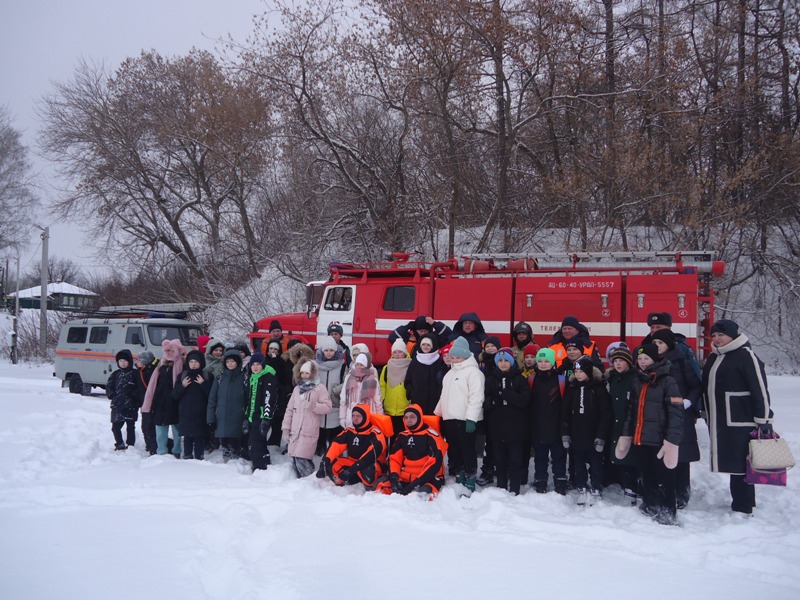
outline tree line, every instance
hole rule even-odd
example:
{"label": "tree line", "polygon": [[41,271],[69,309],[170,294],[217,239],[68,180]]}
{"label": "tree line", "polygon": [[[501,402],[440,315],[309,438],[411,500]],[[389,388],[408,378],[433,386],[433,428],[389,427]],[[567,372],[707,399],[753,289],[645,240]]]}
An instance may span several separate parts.
{"label": "tree line", "polygon": [[333,0],[312,0],[301,9],[278,4],[257,21],[247,41],[229,41],[220,55],[197,50],[175,58],[144,51],[111,71],[84,62],[70,81],[57,84],[41,104],[43,153],[58,163],[69,186],[58,205],[63,214],[87,220],[113,256],[123,250],[141,273],[167,274],[193,299],[218,299],[272,267],[298,282],[320,276],[329,260],[377,260],[396,250],[416,251],[433,260],[470,252],[715,249],[729,268],[720,285],[720,313],[760,322],[774,336],[797,331],[800,238],[798,125],[799,119],[800,16],[797,3],[785,0],[483,0],[365,0],[357,4]]}

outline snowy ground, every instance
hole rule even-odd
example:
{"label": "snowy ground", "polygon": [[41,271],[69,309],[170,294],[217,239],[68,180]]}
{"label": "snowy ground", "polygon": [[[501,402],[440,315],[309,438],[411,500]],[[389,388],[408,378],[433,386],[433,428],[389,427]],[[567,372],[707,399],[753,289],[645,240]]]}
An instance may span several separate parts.
{"label": "snowy ground", "polygon": [[[114,453],[106,398],[69,395],[51,375],[52,367],[13,366],[0,361],[0,599],[145,599],[154,597],[247,599],[366,598],[616,598],[679,599],[800,598],[800,471],[790,472],[788,488],[758,487],[756,516],[744,519],[728,510],[727,476],[710,474],[704,462],[693,466],[693,499],[680,515],[681,527],[659,526],[624,504],[616,488],[608,489],[601,503],[589,509],[576,508],[573,498],[527,491],[517,498],[490,487],[461,500],[447,487],[433,503],[416,498],[375,495],[356,488],[338,489],[325,480],[295,480],[284,457],[277,456],[269,471],[252,475],[241,465],[213,454],[205,461],[178,461],[171,457],[147,457],[140,448]],[[800,377],[774,377],[770,380],[777,430],[790,440],[794,454],[800,458],[800,405],[796,397]],[[698,428],[704,453],[708,437],[703,427]]]}

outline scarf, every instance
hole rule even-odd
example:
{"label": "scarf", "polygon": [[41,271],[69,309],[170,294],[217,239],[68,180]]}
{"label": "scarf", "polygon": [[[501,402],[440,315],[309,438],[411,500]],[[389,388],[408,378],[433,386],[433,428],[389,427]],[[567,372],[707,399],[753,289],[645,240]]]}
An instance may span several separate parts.
{"label": "scarf", "polygon": [[319,380],[317,379],[315,380],[301,380],[298,384],[299,389],[301,394],[304,394],[312,390],[319,384]]}
{"label": "scarf", "polygon": [[435,363],[441,357],[438,351],[427,353],[417,353],[416,356],[417,361],[425,365],[429,366]]}
{"label": "scarf", "polygon": [[179,376],[183,369],[183,356],[179,354],[178,358],[173,362],[167,361],[162,357],[157,368],[154,371],[148,384],[142,408],[142,413],[149,413],[151,410],[153,399],[159,376],[161,366],[172,366],[172,370],[173,388],[176,383]]}
{"label": "scarf", "polygon": [[[251,373],[249,381],[250,387],[250,400],[249,419],[251,423],[254,414],[257,403],[258,385],[261,377],[268,373],[274,376],[275,372],[273,368],[269,366],[265,366],[259,373]],[[264,406],[260,406],[259,419],[264,419]]]}
{"label": "scarf", "polygon": [[394,387],[403,383],[404,382],[406,373],[411,362],[411,358],[404,358],[400,359],[396,358],[390,358],[387,363],[387,380],[390,387]]}
{"label": "scarf", "polygon": [[346,393],[348,401],[351,405],[358,404],[370,404],[370,401],[375,397],[377,389],[377,381],[372,375],[372,367],[360,365],[355,365],[348,379]]}

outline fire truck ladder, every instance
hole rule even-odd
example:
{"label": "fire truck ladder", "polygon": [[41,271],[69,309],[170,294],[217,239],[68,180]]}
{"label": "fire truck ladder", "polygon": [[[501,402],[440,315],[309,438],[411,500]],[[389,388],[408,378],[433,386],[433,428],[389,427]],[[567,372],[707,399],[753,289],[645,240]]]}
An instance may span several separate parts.
{"label": "fire truck ladder", "polygon": [[630,269],[674,268],[684,266],[694,267],[699,272],[721,274],[725,264],[714,260],[716,253],[712,251],[624,251],[609,252],[599,251],[597,252],[522,253],[491,253],[462,255],[461,258],[473,261],[488,261],[498,268],[504,268],[514,261],[534,261],[538,269],[572,269],[598,267],[604,268],[613,267]]}

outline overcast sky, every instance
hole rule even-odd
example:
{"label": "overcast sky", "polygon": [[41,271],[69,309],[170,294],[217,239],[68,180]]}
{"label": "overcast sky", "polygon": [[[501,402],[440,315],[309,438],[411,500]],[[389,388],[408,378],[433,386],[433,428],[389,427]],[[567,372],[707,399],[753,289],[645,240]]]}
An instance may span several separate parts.
{"label": "overcast sky", "polygon": [[[38,125],[34,110],[36,101],[51,91],[51,81],[69,81],[81,58],[104,64],[112,71],[127,57],[136,56],[143,50],[153,49],[163,55],[179,55],[187,53],[193,46],[213,50],[217,45],[216,40],[229,34],[241,42],[253,31],[253,15],[265,12],[267,4],[261,0],[0,0],[0,105],[8,106],[15,128],[23,131],[25,144],[34,152]],[[90,271],[97,265],[88,248],[87,240],[78,225],[58,223],[44,211],[41,218],[41,226],[50,226],[50,254],[74,260]],[[22,260],[22,270],[40,255],[38,235]],[[36,158],[36,168],[45,184],[54,176],[45,163]],[[45,203],[53,198],[53,191],[44,190]]]}

